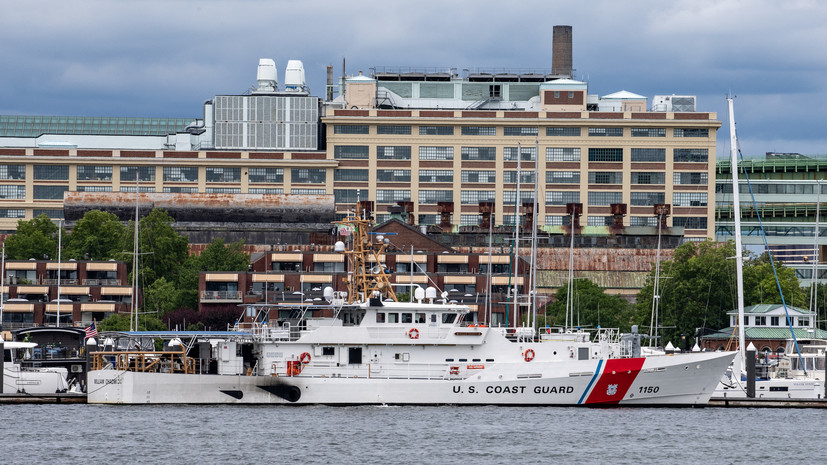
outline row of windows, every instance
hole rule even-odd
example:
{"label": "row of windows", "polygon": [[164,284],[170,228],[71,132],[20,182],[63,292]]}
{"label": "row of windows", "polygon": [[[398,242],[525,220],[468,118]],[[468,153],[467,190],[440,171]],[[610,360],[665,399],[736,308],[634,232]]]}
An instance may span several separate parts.
{"label": "row of windows", "polygon": [[[781,184],[769,183],[760,183],[756,182],[749,185],[745,183],[739,184],[739,192],[749,194],[751,185],[753,194],[789,194],[810,195],[817,194],[817,190],[814,184],[785,183]],[[733,191],[731,180],[724,182],[720,182],[716,184],[716,193],[732,193]],[[822,193],[827,193],[827,184],[822,185]]]}
{"label": "row of windows", "polygon": [[[77,180],[82,181],[112,181],[113,167],[101,165],[77,165]],[[69,180],[69,165],[34,165],[34,180]],[[198,167],[163,167],[163,181],[168,182],[198,182]],[[231,167],[206,167],[206,182],[240,182],[241,176],[241,168]],[[135,181],[136,177],[143,181],[155,181],[155,166],[120,166],[121,181]],[[249,168],[249,181],[253,183],[260,183],[283,182],[283,168]],[[0,165],[0,179],[23,179],[25,175],[24,165]]]}
{"label": "row of windows", "polygon": [[[369,125],[359,124],[336,124],[334,128],[334,134],[353,135],[369,135]],[[532,126],[503,126],[503,136],[539,136],[539,127]],[[588,135],[596,137],[623,137],[624,127],[588,127]],[[496,136],[496,126],[461,126],[461,134],[468,136]],[[581,132],[581,127],[562,126],[564,127],[546,127],[546,136],[579,137]],[[377,134],[384,135],[411,135],[411,125],[377,125]],[[428,126],[419,126],[419,135],[454,135],[454,126],[430,125]],[[630,132],[632,137],[666,137],[666,128],[646,128],[631,127]],[[708,128],[673,128],[673,137],[699,137],[706,138],[709,134]]]}

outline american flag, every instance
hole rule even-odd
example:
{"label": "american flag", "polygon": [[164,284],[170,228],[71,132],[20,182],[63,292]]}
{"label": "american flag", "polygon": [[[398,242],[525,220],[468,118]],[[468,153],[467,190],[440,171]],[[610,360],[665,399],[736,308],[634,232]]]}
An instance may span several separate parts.
{"label": "american flag", "polygon": [[89,327],[85,328],[85,339],[95,337],[99,334],[98,333],[95,322],[93,322]]}

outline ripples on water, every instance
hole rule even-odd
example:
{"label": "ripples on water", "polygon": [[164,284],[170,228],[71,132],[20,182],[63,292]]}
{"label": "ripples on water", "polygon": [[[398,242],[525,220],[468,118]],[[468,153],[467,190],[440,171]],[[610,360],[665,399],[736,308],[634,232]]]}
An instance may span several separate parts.
{"label": "ripples on water", "polygon": [[824,410],[804,409],[597,409],[541,407],[374,407],[172,406],[20,405],[1,405],[3,420],[0,424],[0,461],[4,463],[166,463],[170,464],[221,463],[385,464],[392,463],[469,464],[601,463],[688,463],[743,464],[768,463],[823,463],[823,452],[818,444],[827,424]]}

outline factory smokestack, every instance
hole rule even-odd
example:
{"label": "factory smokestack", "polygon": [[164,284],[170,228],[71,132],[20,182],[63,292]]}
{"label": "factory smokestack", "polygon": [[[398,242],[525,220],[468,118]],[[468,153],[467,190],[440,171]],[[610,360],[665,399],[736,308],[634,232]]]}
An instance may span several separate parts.
{"label": "factory smokestack", "polygon": [[552,73],[554,75],[559,75],[572,77],[573,68],[572,65],[572,26],[557,25],[553,27]]}

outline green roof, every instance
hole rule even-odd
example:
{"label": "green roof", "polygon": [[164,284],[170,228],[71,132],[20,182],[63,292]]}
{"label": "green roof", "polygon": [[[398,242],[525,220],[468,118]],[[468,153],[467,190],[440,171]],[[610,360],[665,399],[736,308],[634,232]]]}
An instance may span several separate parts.
{"label": "green roof", "polygon": [[[745,338],[749,340],[785,340],[792,339],[789,327],[747,327],[745,330]],[[827,331],[819,329],[815,329],[811,334],[807,328],[794,328],[794,332],[796,339],[827,339]],[[703,336],[703,339],[721,340],[730,338],[735,328],[729,327],[715,333]]]}
{"label": "green roof", "polygon": [[44,134],[69,135],[105,135],[128,136],[163,136],[184,131],[186,127],[194,122],[195,118],[149,118],[127,117],[89,117],[0,115],[0,137],[38,137]]}
{"label": "green roof", "polygon": [[[750,306],[744,308],[744,314],[764,314],[779,309],[783,309],[783,304],[759,304]],[[797,307],[787,305],[787,309],[789,313],[795,313],[806,316],[814,314],[811,311]],[[737,314],[737,310],[733,310],[727,313],[730,315]]]}

